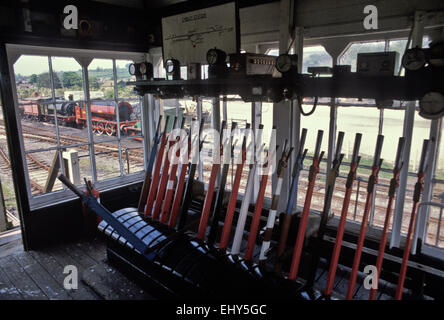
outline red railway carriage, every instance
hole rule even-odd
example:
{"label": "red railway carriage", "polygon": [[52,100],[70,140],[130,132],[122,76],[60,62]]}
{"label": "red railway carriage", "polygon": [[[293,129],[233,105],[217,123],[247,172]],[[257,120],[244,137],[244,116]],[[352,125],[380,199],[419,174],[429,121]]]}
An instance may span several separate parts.
{"label": "red railway carriage", "polygon": [[[92,127],[93,132],[99,135],[103,134],[112,135],[116,135],[117,131],[117,116],[114,102],[99,100],[91,101]],[[121,132],[125,132],[125,128],[132,126],[138,122],[137,120],[130,120],[131,114],[133,113],[133,109],[130,103],[123,101],[118,104],[120,127]],[[76,106],[76,121],[77,125],[83,127],[87,126],[86,115],[86,110],[84,107]]]}
{"label": "red railway carriage", "polygon": [[49,101],[49,99],[39,98],[28,98],[21,101],[22,103],[26,103],[23,108],[23,116],[28,119],[41,121],[43,120],[43,116],[42,109],[40,103],[47,101]]}
{"label": "red railway carriage", "polygon": [[[94,100],[91,102],[92,122],[92,131],[99,135],[103,134],[112,135],[116,135],[117,131],[117,119],[115,103],[102,100]],[[87,126],[86,110],[83,103],[79,104],[65,100],[57,100],[55,106],[58,123],[63,125],[82,128]],[[54,112],[54,104],[44,104],[52,99],[46,98],[36,97],[21,101],[26,104],[23,109],[23,117],[27,119],[55,123]],[[135,120],[130,120],[133,109],[130,103],[123,101],[118,104],[120,127],[121,132],[126,133],[125,128],[133,126],[139,121]]]}

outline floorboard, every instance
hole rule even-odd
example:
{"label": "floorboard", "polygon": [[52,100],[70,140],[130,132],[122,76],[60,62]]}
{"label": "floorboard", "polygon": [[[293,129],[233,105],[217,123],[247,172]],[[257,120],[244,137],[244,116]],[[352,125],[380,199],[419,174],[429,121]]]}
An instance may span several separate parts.
{"label": "floorboard", "polygon": [[[103,299],[122,300],[139,300],[154,299],[153,297],[106,262],[106,247],[103,241],[99,239],[93,239],[89,241],[83,241],[46,248],[42,250],[16,253],[0,259],[0,300],[36,299],[91,300]],[[77,289],[69,290],[64,288],[63,283],[66,276],[63,272],[66,265],[73,265],[77,267],[79,280]]]}
{"label": "floorboard", "polygon": [[154,299],[151,295],[147,294],[144,290],[129,280],[112,266],[102,263],[89,268],[82,273],[82,280],[86,283],[102,298],[106,300],[150,300]]}
{"label": "floorboard", "polygon": [[29,300],[47,300],[48,298],[45,294],[28,275],[25,271],[17,262],[11,254],[10,256],[0,259],[0,265],[6,275],[10,281],[14,286],[20,293],[23,298]]}
{"label": "floorboard", "polygon": [[56,282],[52,275],[45,270],[30,254],[20,254],[13,256],[17,263],[23,268],[26,273],[36,284],[45,294],[49,299],[64,300],[73,299],[68,294],[60,283]]}
{"label": "floorboard", "polygon": [[0,296],[2,300],[22,300],[23,298],[20,293],[15,287],[9,279],[1,267],[0,269]]}
{"label": "floorboard", "polygon": [[[50,254],[46,252],[38,251],[32,251],[28,253],[34,258],[34,259],[40,263],[45,270],[53,276],[56,282],[63,286],[63,283],[66,276],[63,272],[66,265],[61,264]],[[92,300],[99,299],[99,297],[81,281],[78,281],[78,289],[67,290],[68,295],[72,298],[78,300]]]}
{"label": "floorboard", "polygon": [[102,263],[106,258],[106,245],[103,240],[102,240],[98,238],[95,238],[90,241],[85,242],[81,243],[80,249],[82,250],[97,263]]}
{"label": "floorboard", "polygon": [[[4,257],[0,257],[0,300],[23,299],[61,299],[94,300],[98,299],[115,300],[127,299],[131,300],[154,299],[151,295],[127,278],[112,266],[107,263],[105,242],[99,238],[89,239],[91,240],[58,245],[37,251],[24,252],[19,250],[15,253]],[[347,293],[350,268],[339,265],[335,277],[333,299],[343,299]],[[62,272],[67,265],[77,266],[79,279],[78,288],[74,290],[66,290],[63,285],[66,275]],[[321,260],[321,267],[317,269],[315,287],[323,292],[328,276],[328,261]],[[396,286],[380,279],[377,300],[391,300]],[[369,291],[362,286],[366,274],[359,272],[356,284],[354,300],[368,300]],[[259,252],[260,246],[255,247],[255,255]],[[242,248],[247,243],[244,238]],[[12,239],[16,242],[20,239]]]}
{"label": "floorboard", "polygon": [[63,245],[62,248],[79,264],[86,269],[98,263],[86,253],[85,252],[83,248],[82,250],[82,243],[77,242],[75,243],[71,243]]}

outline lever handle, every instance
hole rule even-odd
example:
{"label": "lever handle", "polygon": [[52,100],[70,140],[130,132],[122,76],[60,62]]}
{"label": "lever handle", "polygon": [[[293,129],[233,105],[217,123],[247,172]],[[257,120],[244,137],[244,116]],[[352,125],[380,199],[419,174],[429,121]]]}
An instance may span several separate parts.
{"label": "lever handle", "polygon": [[354,146],[353,150],[353,154],[351,162],[353,163],[357,163],[358,162],[358,158],[359,152],[362,136],[362,134],[360,133],[356,133],[355,138]]}
{"label": "lever handle", "polygon": [[[165,121],[163,133],[164,134],[166,133],[170,117],[169,114],[167,117],[166,115]],[[159,121],[159,125],[160,127],[160,123]]]}
{"label": "lever handle", "polygon": [[59,180],[68,188],[78,196],[82,199],[87,196],[85,193],[80,190],[73,184],[69,180],[65,175],[61,174],[58,177]]}
{"label": "lever handle", "polygon": [[423,173],[425,170],[426,165],[428,156],[428,152],[429,140],[425,139],[424,138],[423,145],[421,155],[421,157],[420,164],[418,169],[418,173]]}
{"label": "lever handle", "polygon": [[384,138],[384,136],[382,135],[378,135],[376,145],[374,157],[373,164],[373,166],[375,166],[379,165],[381,154]]}
{"label": "lever handle", "polygon": [[323,135],[323,130],[318,130],[317,138],[316,143],[315,149],[314,158],[318,158],[320,153],[320,149],[321,147]]}
{"label": "lever handle", "polygon": [[405,139],[404,137],[400,137],[398,143],[396,158],[395,163],[395,168],[400,169],[402,165],[403,154],[404,152],[405,143]]}
{"label": "lever handle", "polygon": [[162,115],[159,115],[159,120],[158,118],[157,126],[155,134],[155,136],[158,136],[160,134],[160,130],[161,126]]}
{"label": "lever handle", "polygon": [[344,138],[344,132],[340,131],[338,134],[335,153],[335,159],[339,159],[341,155],[342,146]]}
{"label": "lever handle", "polygon": [[298,156],[302,155],[302,154],[304,150],[305,142],[306,140],[307,130],[308,129],[304,128],[302,130],[300,139],[298,149]]}

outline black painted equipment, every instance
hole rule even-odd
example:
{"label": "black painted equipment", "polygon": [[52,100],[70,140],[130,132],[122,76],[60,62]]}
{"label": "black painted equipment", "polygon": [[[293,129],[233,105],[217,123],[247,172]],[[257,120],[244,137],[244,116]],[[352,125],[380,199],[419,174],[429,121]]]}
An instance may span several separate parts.
{"label": "black painted equipment", "polygon": [[93,197],[88,196],[77,188],[64,176],[60,174],[59,179],[80,198],[85,205],[103,219],[98,228],[106,236],[108,244],[108,255],[110,262],[116,263],[123,268],[131,271],[131,276],[141,279],[157,289],[154,293],[161,297],[197,299],[220,298],[229,296],[233,298],[265,298],[294,297],[294,288],[281,279],[263,276],[257,266],[246,265],[243,260],[222,253],[209,247],[203,242],[192,238],[186,233],[180,232],[157,221],[146,222],[136,208],[127,208],[111,213]]}

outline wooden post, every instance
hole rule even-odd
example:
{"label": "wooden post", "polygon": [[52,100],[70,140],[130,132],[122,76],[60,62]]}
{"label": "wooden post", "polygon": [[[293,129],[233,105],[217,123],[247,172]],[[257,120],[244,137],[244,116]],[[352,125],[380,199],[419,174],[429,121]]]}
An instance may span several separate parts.
{"label": "wooden post", "polygon": [[72,183],[78,186],[81,182],[80,177],[80,171],[78,154],[77,150],[73,149],[69,149],[71,150],[62,153],[62,155],[64,162],[66,170],[69,174],[69,178]]}
{"label": "wooden post", "polygon": [[50,169],[48,175],[46,183],[45,182],[44,193],[46,193],[51,192],[53,188],[55,181],[57,177],[60,166],[59,157],[59,152],[60,151],[56,150]]}

